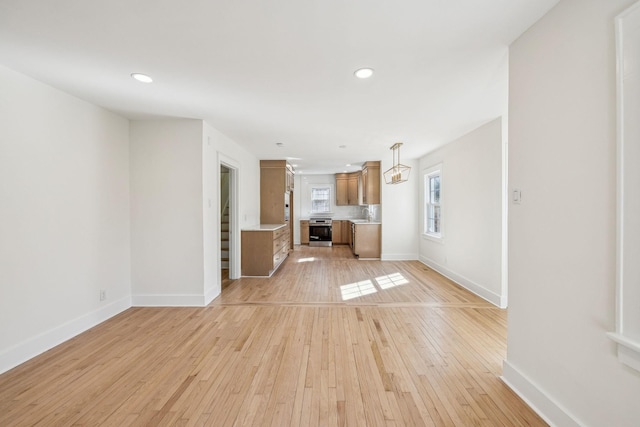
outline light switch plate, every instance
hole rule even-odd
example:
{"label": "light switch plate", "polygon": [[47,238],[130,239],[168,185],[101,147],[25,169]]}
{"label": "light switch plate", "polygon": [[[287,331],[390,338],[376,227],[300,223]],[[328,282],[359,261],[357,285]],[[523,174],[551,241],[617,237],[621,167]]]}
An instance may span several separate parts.
{"label": "light switch plate", "polygon": [[520,189],[514,189],[512,195],[513,193],[513,195],[512,199],[514,204],[521,204],[522,197],[522,193]]}

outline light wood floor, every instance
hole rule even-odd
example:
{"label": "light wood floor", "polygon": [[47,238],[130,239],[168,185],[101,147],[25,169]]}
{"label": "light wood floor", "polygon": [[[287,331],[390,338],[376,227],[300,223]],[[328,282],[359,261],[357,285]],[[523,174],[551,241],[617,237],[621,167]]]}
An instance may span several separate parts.
{"label": "light wood floor", "polygon": [[373,426],[537,426],[546,424],[498,379],[506,350],[506,313],[467,292],[417,262],[356,261],[345,247],[323,248],[300,247],[270,279],[244,278],[230,282],[221,296],[206,308],[133,308],[0,376],[0,426],[114,425],[174,425]]}
{"label": "light wood floor", "polygon": [[220,270],[221,284],[221,288],[223,291],[227,289],[229,285],[233,284],[233,280],[229,278],[229,270],[227,269],[222,269]]}

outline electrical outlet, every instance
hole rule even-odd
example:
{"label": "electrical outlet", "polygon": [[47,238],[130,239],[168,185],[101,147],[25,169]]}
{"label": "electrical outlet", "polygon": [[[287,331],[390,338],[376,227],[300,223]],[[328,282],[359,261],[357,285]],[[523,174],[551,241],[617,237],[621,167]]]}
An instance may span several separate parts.
{"label": "electrical outlet", "polygon": [[99,297],[100,301],[105,301],[106,299],[106,290],[100,290],[100,292]]}

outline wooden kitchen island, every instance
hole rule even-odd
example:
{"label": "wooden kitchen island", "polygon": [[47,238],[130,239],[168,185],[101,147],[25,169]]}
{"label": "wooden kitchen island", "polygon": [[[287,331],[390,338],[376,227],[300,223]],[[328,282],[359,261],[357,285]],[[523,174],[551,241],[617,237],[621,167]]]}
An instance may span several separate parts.
{"label": "wooden kitchen island", "polygon": [[289,254],[289,250],[290,233],[288,224],[262,224],[252,227],[243,229],[241,233],[241,252],[242,276],[249,276],[270,277],[287,257]]}

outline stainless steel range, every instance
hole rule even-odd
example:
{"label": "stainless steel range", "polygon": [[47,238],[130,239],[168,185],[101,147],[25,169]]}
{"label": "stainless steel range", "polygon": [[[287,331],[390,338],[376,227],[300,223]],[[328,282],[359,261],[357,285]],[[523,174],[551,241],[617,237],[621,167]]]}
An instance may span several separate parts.
{"label": "stainless steel range", "polygon": [[310,218],[309,223],[309,246],[332,246],[332,220],[329,218]]}

